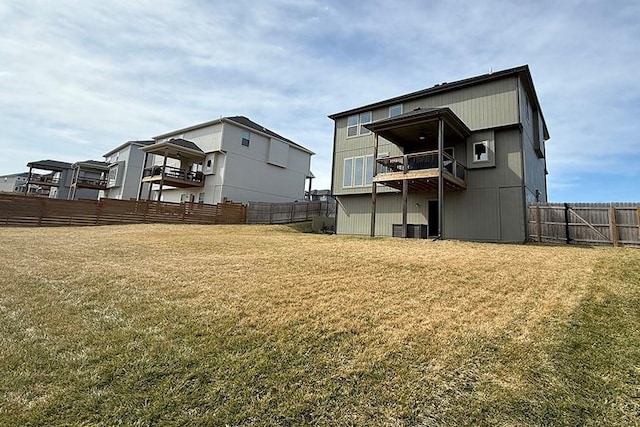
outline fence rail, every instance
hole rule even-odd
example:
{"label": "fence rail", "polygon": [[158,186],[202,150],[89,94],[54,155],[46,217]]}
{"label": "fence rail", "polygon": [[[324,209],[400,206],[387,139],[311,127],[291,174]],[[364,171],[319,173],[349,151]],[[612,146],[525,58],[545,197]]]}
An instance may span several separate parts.
{"label": "fence rail", "polygon": [[573,204],[563,203],[535,203],[528,206],[529,220],[529,237],[535,241],[558,243],[600,245],[629,246],[640,247],[640,203],[577,203]]}
{"label": "fence rail", "polygon": [[335,202],[321,201],[315,201],[313,202],[299,202],[277,203],[253,202],[248,203],[247,223],[254,224],[279,224],[306,221],[310,221],[316,216],[334,216],[335,212]]}
{"label": "fence rail", "polygon": [[145,223],[227,224],[240,224],[246,222],[246,206],[240,203],[226,202],[215,205],[196,203],[177,203],[150,201],[131,201],[110,199],[92,200],[67,200],[0,193],[0,226],[76,226]]}

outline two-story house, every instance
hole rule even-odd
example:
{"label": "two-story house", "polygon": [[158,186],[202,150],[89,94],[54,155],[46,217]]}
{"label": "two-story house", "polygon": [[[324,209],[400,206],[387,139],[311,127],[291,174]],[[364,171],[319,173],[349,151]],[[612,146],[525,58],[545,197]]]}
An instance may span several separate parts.
{"label": "two-story house", "polygon": [[[105,162],[108,166],[106,185],[101,197],[113,199],[129,200],[137,198],[140,188],[140,181],[142,174],[144,168],[152,166],[154,160],[153,156],[145,156],[145,154],[141,149],[156,142],[152,140],[144,140],[142,141],[128,141],[104,154]],[[147,196],[150,184],[143,184],[142,190],[142,194]]]}
{"label": "two-story house", "polygon": [[314,153],[298,144],[242,116],[233,116],[219,119],[162,134],[153,138],[155,142],[140,149],[148,156],[155,155],[153,166],[145,167],[138,196],[144,198],[142,185],[149,184],[146,196],[150,199],[175,202],[193,201],[215,204],[225,199],[236,202],[268,202],[303,201],[305,194],[305,181],[313,176],[310,171],[310,159]]}
{"label": "two-story house", "polygon": [[527,65],[449,83],[438,84],[430,88],[337,113],[329,116],[335,122],[333,158],[332,191],[338,202],[336,231],[340,234],[351,234],[414,237],[434,237],[466,240],[520,242],[527,240],[527,202],[547,200],[545,141],[550,137]]}
{"label": "two-story house", "polygon": [[67,199],[70,193],[73,173],[73,165],[70,163],[52,160],[41,160],[27,163],[27,167],[29,168],[27,180],[23,188],[25,194],[34,194],[33,188],[37,189],[35,194],[45,197],[63,199]]}

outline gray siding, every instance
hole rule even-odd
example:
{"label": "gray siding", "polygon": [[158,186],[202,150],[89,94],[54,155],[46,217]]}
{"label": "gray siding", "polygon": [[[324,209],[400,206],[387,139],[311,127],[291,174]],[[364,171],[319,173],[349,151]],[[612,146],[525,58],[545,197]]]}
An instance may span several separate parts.
{"label": "gray siding", "polygon": [[536,202],[536,190],[538,190],[540,195],[539,202],[547,201],[546,182],[546,163],[544,157],[540,158],[535,150],[536,146],[540,147],[544,154],[543,124],[540,113],[534,110],[527,93],[521,85],[520,90],[520,113],[522,118],[524,169],[525,169],[524,180],[527,202]]}

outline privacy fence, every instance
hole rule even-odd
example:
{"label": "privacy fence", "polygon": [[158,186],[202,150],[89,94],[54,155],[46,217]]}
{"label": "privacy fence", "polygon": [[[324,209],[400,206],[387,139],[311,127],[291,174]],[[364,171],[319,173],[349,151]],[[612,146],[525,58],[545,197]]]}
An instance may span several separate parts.
{"label": "privacy fence", "polygon": [[534,203],[529,206],[529,235],[534,241],[573,244],[627,246],[640,247],[640,203]]}
{"label": "privacy fence", "polygon": [[225,224],[237,224],[246,222],[247,209],[245,205],[238,203],[226,202],[215,205],[195,203],[177,203],[150,201],[130,201],[109,199],[93,200],[67,200],[0,193],[0,226],[74,226],[149,223]]}
{"label": "privacy fence", "polygon": [[274,224],[298,222],[311,220],[317,216],[325,216],[329,217],[335,215],[335,200],[329,201],[300,202],[286,203],[272,203],[250,202],[248,206],[247,223],[254,224]]}

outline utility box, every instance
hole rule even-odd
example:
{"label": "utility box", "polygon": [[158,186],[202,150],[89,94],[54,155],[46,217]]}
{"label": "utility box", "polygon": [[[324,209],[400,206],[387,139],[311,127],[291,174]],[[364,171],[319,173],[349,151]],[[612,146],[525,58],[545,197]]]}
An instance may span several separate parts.
{"label": "utility box", "polygon": [[[428,238],[428,224],[407,224],[407,238],[417,238],[424,239]],[[392,224],[392,237],[402,237],[402,224]]]}

